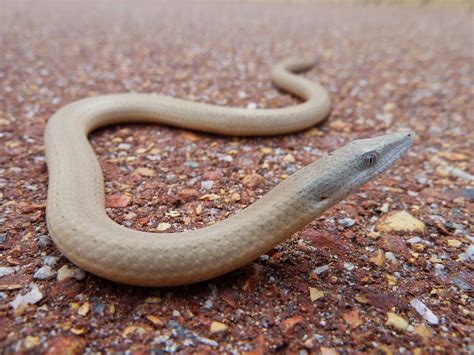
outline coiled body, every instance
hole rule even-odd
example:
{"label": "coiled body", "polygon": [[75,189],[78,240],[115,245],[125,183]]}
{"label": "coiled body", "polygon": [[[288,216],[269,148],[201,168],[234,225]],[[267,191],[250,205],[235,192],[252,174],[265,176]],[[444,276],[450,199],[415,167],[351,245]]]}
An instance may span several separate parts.
{"label": "coiled body", "polygon": [[315,203],[304,189],[309,179],[314,182],[314,168],[306,167],[289,178],[252,205],[227,220],[202,229],[171,234],[138,232],[124,227],[112,221],[105,213],[103,176],[96,156],[87,139],[88,134],[96,128],[111,124],[129,122],[153,122],[217,134],[246,136],[290,133],[312,126],[326,117],[330,109],[329,95],[322,87],[292,73],[312,66],[312,62],[295,60],[279,64],[272,71],[273,82],[281,88],[304,99],[304,103],[287,108],[255,110],[221,107],[156,95],[138,94],[117,94],[84,99],[65,106],[49,120],[45,134],[45,145],[49,176],[47,211],[48,229],[56,245],[70,260],[85,270],[114,281],[141,286],[168,286],[192,283],[212,278],[235,269],[250,262],[303,227],[336,201],[327,200],[324,204]]}

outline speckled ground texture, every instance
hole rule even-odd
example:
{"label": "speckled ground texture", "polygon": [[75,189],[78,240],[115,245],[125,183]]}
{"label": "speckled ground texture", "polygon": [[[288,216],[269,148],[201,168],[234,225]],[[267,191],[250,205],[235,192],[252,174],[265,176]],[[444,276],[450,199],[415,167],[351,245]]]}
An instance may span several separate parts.
{"label": "speckled ground texture", "polygon": [[[252,354],[272,352],[337,354],[373,351],[384,353],[472,352],[473,212],[473,14],[463,9],[383,6],[250,4],[156,4],[152,2],[2,2],[0,14],[2,45],[0,81],[0,337],[2,353],[38,353],[117,351],[139,354],[149,350],[175,352],[245,352]],[[215,104],[253,108],[280,107],[297,103],[297,99],[276,90],[270,83],[270,67],[277,61],[294,54],[316,55],[319,64],[305,75],[329,89],[334,104],[330,117],[317,127],[301,133],[272,138],[226,138],[159,126],[129,125],[107,128],[92,134],[91,141],[103,168],[106,182],[108,215],[120,224],[142,231],[175,231],[197,228],[216,222],[243,209],[293,172],[348,141],[409,127],[418,134],[413,149],[390,170],[329,211],[294,236],[248,266],[209,282],[183,287],[149,289],[119,285],[78,270],[51,244],[45,220],[48,175],[43,146],[43,131],[50,116],[63,105],[84,97],[130,91],[162,94]]]}

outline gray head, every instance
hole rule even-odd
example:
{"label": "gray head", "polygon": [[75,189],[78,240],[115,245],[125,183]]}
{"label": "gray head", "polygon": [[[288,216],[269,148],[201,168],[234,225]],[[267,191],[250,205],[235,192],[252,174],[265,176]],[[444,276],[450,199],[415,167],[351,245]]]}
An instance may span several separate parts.
{"label": "gray head", "polygon": [[305,168],[305,178],[312,181],[303,193],[310,194],[313,207],[315,203],[320,207],[326,208],[342,199],[361,186],[386,170],[408,150],[414,140],[415,134],[411,131],[405,131],[372,138],[356,140],[330,153],[326,156]]}

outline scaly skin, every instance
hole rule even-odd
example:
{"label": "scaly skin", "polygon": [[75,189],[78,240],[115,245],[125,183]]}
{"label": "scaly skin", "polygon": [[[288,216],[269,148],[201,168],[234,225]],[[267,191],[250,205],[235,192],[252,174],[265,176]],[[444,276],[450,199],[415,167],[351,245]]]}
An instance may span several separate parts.
{"label": "scaly skin", "polygon": [[[325,118],[330,110],[329,96],[322,87],[292,73],[309,68],[313,63],[309,61],[290,60],[275,66],[272,72],[273,80],[276,85],[306,100],[303,104],[285,108],[254,110],[220,107],[162,96],[142,94],[117,94],[84,99],[70,104],[58,111],[49,121],[45,133],[45,145],[49,174],[49,185],[47,205],[47,220],[49,232],[58,248],[75,264],[92,273],[120,283],[144,286],[169,286],[193,283],[209,279],[243,266],[289,237],[357,188],[388,168],[411,144],[413,134],[408,132],[355,141],[300,170],[278,185],[259,200],[236,215],[214,225],[197,230],[174,233],[147,233],[128,229],[114,222],[106,215],[103,176],[97,159],[87,139],[88,134],[97,127],[124,122],[154,122],[202,131],[228,135],[272,135],[293,132],[312,126]],[[377,152],[374,159],[367,159],[368,151]],[[366,165],[376,159],[374,167]]]}

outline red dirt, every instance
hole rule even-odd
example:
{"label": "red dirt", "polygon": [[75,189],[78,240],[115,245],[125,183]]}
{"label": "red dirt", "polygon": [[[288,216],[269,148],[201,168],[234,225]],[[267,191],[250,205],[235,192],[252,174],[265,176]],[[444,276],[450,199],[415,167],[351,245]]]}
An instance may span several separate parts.
{"label": "red dirt", "polygon": [[[130,351],[138,354],[145,350],[193,352],[337,352],[472,352],[472,278],[472,230],[473,192],[473,27],[472,14],[459,9],[337,5],[229,4],[157,5],[151,2],[56,3],[58,2],[2,2],[2,60],[0,72],[0,273],[0,340],[3,353]],[[47,119],[63,105],[87,96],[130,91],[153,92],[203,102],[232,106],[282,107],[299,101],[271,87],[270,66],[277,61],[299,53],[318,56],[318,67],[304,75],[329,89],[333,102],[332,114],[324,123],[306,132],[273,138],[226,138],[159,126],[131,125],[107,128],[92,134],[91,140],[105,173],[109,216],[119,223],[143,231],[192,229],[219,221],[249,205],[291,173],[346,142],[408,127],[419,135],[412,150],[390,170],[282,244],[244,268],[211,281],[184,287],[149,289],[119,285],[78,270],[50,242],[45,221],[47,175],[42,136]],[[374,226],[391,212],[406,210],[425,225],[425,232],[374,232]],[[409,304],[414,298],[422,301],[440,321],[436,326],[425,319]],[[14,307],[21,294],[37,295],[30,305]],[[386,323],[392,312],[402,318],[401,329]]]}

